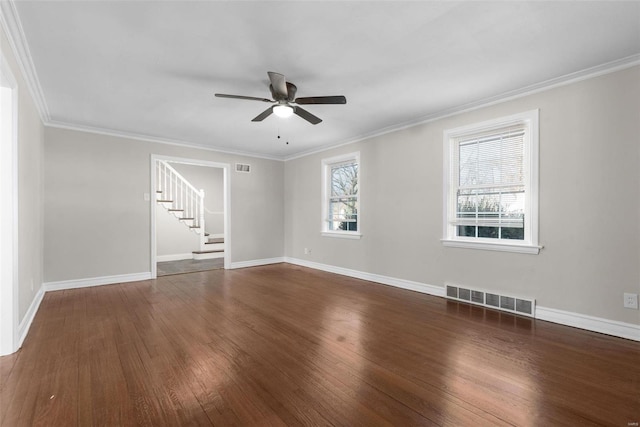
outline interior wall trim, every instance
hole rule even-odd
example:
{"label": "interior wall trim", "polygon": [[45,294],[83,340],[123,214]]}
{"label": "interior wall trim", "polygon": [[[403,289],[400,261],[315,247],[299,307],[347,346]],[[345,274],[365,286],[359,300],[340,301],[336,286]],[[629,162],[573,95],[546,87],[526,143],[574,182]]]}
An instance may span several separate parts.
{"label": "interior wall trim", "polygon": [[[636,341],[640,341],[640,325],[622,322],[571,312],[539,306],[535,307],[535,319],[546,321],[618,337]],[[437,286],[369,273],[289,257],[285,257],[285,262],[292,264],[356,278],[441,297],[445,298],[445,291],[444,287]]]}
{"label": "interior wall trim", "polygon": [[18,337],[16,351],[21,347],[30,329],[32,323],[43,299],[45,292],[42,285],[31,302],[31,303],[24,317],[21,321],[18,327]]}
{"label": "interior wall trim", "polygon": [[537,319],[596,332],[637,341],[640,341],[640,325],[631,324],[582,314],[544,307],[537,306],[535,317]]}
{"label": "interior wall trim", "polygon": [[8,1],[0,1],[0,25],[2,25],[21,72],[27,84],[28,89],[35,104],[42,122],[46,124],[50,119],[49,110],[36,71],[19,16],[13,0]]}
{"label": "interior wall trim", "polygon": [[495,96],[441,111],[415,119],[380,129],[315,149],[305,151],[288,156],[272,156],[253,153],[238,152],[217,147],[199,145],[187,142],[170,140],[107,129],[94,128],[56,121],[52,121],[46,102],[26,40],[15,4],[15,0],[0,1],[0,23],[4,28],[38,110],[42,121],[45,126],[69,129],[161,143],[166,144],[177,145],[238,155],[284,161],[292,160],[368,139],[433,121],[497,104],[602,75],[622,70],[640,64],[640,53],[562,76],[533,84]]}
{"label": "interior wall trim", "polygon": [[280,161],[284,159],[280,157],[247,152],[200,144],[191,143],[186,141],[170,139],[114,130],[62,122],[53,120],[50,120],[44,123],[45,127],[84,132],[94,134],[134,140],[153,143],[176,146],[214,152],[231,155]]}
{"label": "interior wall trim", "polygon": [[360,279],[383,284],[436,296],[445,297],[445,291],[444,287],[436,286],[418,282],[387,276],[355,270],[324,264],[308,261],[295,258],[285,257],[285,262],[292,264],[324,271]]}
{"label": "interior wall trim", "polygon": [[141,273],[125,274],[109,276],[105,276],[89,278],[59,281],[49,282],[44,282],[43,287],[45,292],[61,290],[72,289],[96,286],[115,284],[121,283],[147,280],[151,279],[151,272],[143,272]]}
{"label": "interior wall trim", "polygon": [[285,262],[284,257],[275,257],[273,258],[261,259],[244,261],[234,262],[230,263],[230,269],[235,269],[251,267],[260,266]]}
{"label": "interior wall trim", "polygon": [[394,132],[414,127],[457,115],[528,96],[541,92],[575,83],[640,65],[640,53],[555,78],[540,82],[494,96],[441,111],[412,120],[387,127],[332,144],[284,157],[284,161],[294,160],[333,149]]}
{"label": "interior wall trim", "polygon": [[2,198],[0,205],[0,244],[1,248],[0,287],[0,355],[12,354],[19,348],[18,338],[19,312],[19,225],[20,221],[19,208],[19,163],[18,159],[19,145],[18,137],[19,119],[19,87],[13,71],[9,67],[7,59],[3,52],[0,52],[0,88],[9,90],[0,102],[11,104],[6,112],[0,105],[0,119],[2,123],[0,140],[0,191]]}
{"label": "interior wall trim", "polygon": [[[231,269],[244,268],[285,262],[309,268],[374,282],[445,298],[444,287],[435,286],[413,281],[375,274],[288,257],[276,257],[272,258],[237,262],[231,264]],[[640,341],[640,325],[625,323],[597,317],[545,307],[537,306],[535,313],[536,319],[573,327],[636,341]],[[151,278],[151,272],[128,274],[62,281],[44,283],[33,300],[25,316],[19,326],[19,348],[22,344],[46,292],[60,290],[146,280]]]}

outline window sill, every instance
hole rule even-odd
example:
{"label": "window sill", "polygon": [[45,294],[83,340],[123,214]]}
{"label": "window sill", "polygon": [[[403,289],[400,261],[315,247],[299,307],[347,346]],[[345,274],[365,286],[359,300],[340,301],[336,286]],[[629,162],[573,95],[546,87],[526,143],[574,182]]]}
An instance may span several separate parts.
{"label": "window sill", "polygon": [[356,232],[338,232],[324,231],[320,233],[324,237],[340,238],[347,239],[359,239],[363,236],[360,233]]}
{"label": "window sill", "polygon": [[517,244],[512,244],[488,242],[469,241],[446,239],[441,240],[444,246],[451,247],[485,250],[530,254],[537,255],[542,247],[540,246]]}

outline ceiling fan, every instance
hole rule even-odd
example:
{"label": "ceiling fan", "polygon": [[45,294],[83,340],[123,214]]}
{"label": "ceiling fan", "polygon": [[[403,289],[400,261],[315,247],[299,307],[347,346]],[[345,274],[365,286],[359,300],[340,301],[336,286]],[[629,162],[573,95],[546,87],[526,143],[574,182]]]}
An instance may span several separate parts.
{"label": "ceiling fan", "polygon": [[216,93],[216,97],[250,100],[272,103],[274,104],[251,121],[256,122],[262,121],[273,113],[280,117],[288,117],[295,114],[315,125],[323,121],[320,118],[303,109],[298,105],[317,104],[346,104],[346,98],[343,96],[330,96],[308,97],[295,98],[297,87],[293,83],[287,82],[284,75],[273,72],[268,72],[270,83],[269,89],[270,89],[273,99],[262,98],[246,96],[222,94]]}

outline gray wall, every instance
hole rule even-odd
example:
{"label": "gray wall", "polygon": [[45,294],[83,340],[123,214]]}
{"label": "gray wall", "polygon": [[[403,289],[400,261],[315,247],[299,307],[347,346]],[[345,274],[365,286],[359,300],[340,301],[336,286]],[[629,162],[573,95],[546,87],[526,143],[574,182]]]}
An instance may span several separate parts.
{"label": "gray wall", "polygon": [[[150,271],[149,202],[143,201],[143,193],[149,192],[149,158],[152,153],[229,163],[244,162],[252,164],[252,174],[231,173],[231,218],[232,262],[285,256],[440,286],[453,283],[535,298],[541,306],[631,323],[640,324],[639,311],[622,309],[622,292],[640,292],[640,83],[640,67],[635,67],[369,139],[284,163],[150,142],[51,128],[44,130],[45,223],[44,228],[44,282]],[[540,109],[540,243],[545,247],[538,256],[442,247],[442,136],[443,130],[537,108]],[[38,167],[42,128],[28,99],[21,106],[21,146],[21,226],[20,309],[23,314],[33,298],[29,283],[33,278],[37,286],[42,269],[38,261],[43,237],[38,233],[41,174]],[[362,240],[349,240],[320,237],[320,159],[357,150],[361,153]],[[313,250],[305,256],[304,247]]]}
{"label": "gray wall", "polygon": [[[398,131],[285,163],[285,256],[439,286],[454,283],[537,299],[539,305],[613,320],[640,324],[639,311],[622,308],[622,292],[640,292],[640,66]],[[445,247],[441,244],[443,205],[443,130],[499,117],[540,108],[540,206],[539,241],[544,247],[538,256]],[[363,237],[359,240],[321,237],[321,159],[353,151],[361,152],[361,221]],[[311,248],[311,254],[304,255],[304,248]]]}
{"label": "gray wall", "polygon": [[0,47],[18,84],[18,232],[18,319],[22,321],[41,286],[43,275],[43,155],[44,129],[38,111],[18,66],[3,30],[0,27]]}
{"label": "gray wall", "polygon": [[[211,234],[222,234],[224,231],[224,215],[222,214],[224,210],[224,188],[223,169],[203,166],[192,165],[177,163],[171,163],[172,167],[197,188],[205,191],[205,198],[204,202],[205,208],[205,219],[206,231]],[[233,171],[234,165],[231,165]]]}
{"label": "gray wall", "polygon": [[150,272],[150,202],[144,200],[143,195],[150,191],[150,154],[181,157],[233,164],[237,161],[253,165],[251,174],[241,174],[231,171],[230,179],[231,191],[231,262],[281,257],[283,252],[283,162],[246,157],[184,147],[57,128],[45,128],[44,172],[45,178],[44,281],[48,282]]}
{"label": "gray wall", "polygon": [[[173,255],[185,255],[184,259],[192,258],[192,251],[200,250],[200,244],[199,235],[189,229],[170,212],[158,203],[155,208],[156,212],[156,255],[159,257]],[[156,261],[161,262],[164,260],[160,258]]]}

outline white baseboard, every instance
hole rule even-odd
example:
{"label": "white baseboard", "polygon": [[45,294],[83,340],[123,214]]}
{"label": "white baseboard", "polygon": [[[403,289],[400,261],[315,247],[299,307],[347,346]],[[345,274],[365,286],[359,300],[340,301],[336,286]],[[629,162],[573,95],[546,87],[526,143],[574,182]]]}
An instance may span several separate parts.
{"label": "white baseboard", "polygon": [[286,262],[284,257],[277,257],[275,258],[263,259],[246,261],[236,262],[232,262],[230,265],[230,269],[234,269],[251,267],[258,266],[280,263]]}
{"label": "white baseboard", "polygon": [[[277,257],[273,258],[245,261],[231,263],[230,268],[234,269],[251,267],[285,262],[292,264],[369,281],[441,297],[444,297],[445,291],[443,287],[344,268],[288,257]],[[535,312],[535,318],[542,320],[632,340],[640,342],[640,325],[622,322],[539,306],[537,306]],[[151,279],[151,272],[109,276],[53,282],[46,282],[38,292],[19,326],[19,344],[21,346],[46,291],[52,291],[145,280]]]}
{"label": "white baseboard", "polygon": [[160,262],[175,261],[180,260],[193,259],[193,253],[189,252],[189,253],[178,254],[164,255],[157,255],[156,258],[156,262]]}
{"label": "white baseboard", "polygon": [[46,282],[43,284],[44,292],[79,288],[112,284],[137,281],[147,280],[151,279],[151,272],[144,272],[142,273],[124,274],[120,275],[96,277],[92,278],[68,280],[66,281]]}
{"label": "white baseboard", "polygon": [[28,333],[33,320],[36,314],[43,299],[45,293],[43,285],[41,286],[29,307],[24,317],[20,323],[18,327],[18,338],[16,351],[21,347]]}
{"label": "white baseboard", "polygon": [[285,257],[284,262],[324,271],[374,282],[423,293],[441,297],[445,296],[444,287],[436,286],[413,281],[386,276],[338,267],[309,261],[293,258]]}
{"label": "white baseboard", "polygon": [[536,309],[536,319],[543,320],[564,325],[606,334],[636,341],[640,341],[640,325],[621,322],[561,310],[537,306]]}
{"label": "white baseboard", "polygon": [[[538,306],[535,307],[535,318],[541,320],[548,321],[564,325],[637,341],[640,341],[640,325],[621,322],[570,312]],[[441,297],[446,296],[444,287],[437,286],[369,273],[289,257],[285,257],[284,262],[324,271],[384,284]]]}

